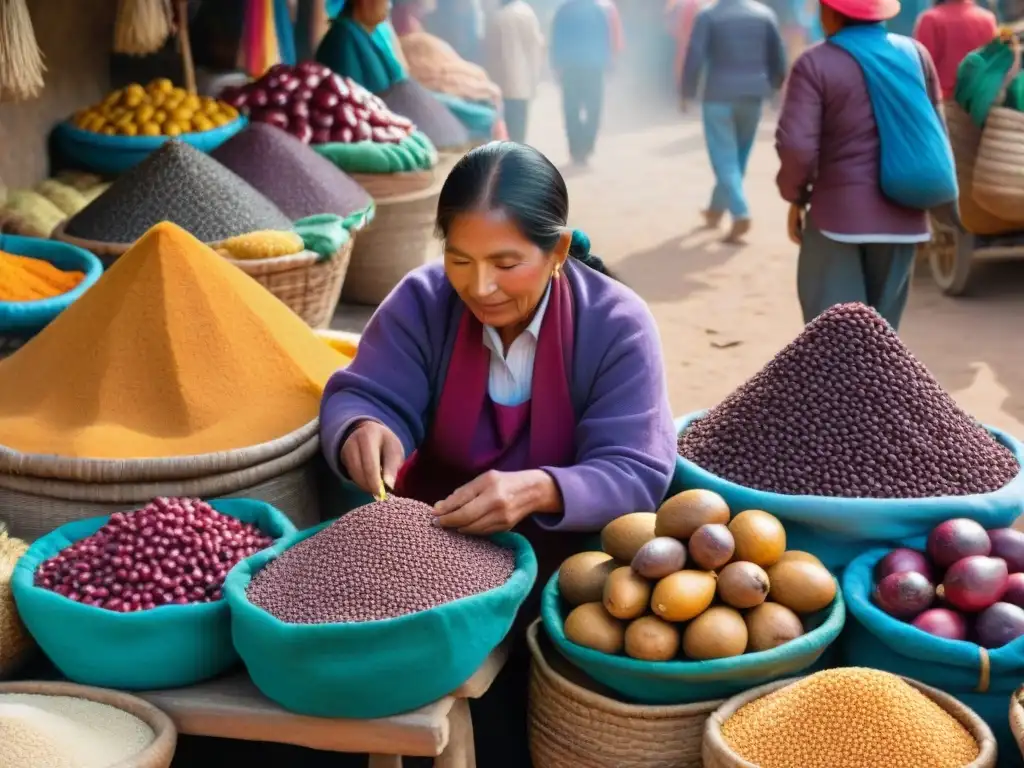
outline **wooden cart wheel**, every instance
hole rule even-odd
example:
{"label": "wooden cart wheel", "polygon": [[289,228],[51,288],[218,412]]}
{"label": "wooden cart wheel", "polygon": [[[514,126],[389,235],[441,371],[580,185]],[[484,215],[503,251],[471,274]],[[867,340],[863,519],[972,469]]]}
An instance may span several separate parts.
{"label": "wooden cart wheel", "polygon": [[928,247],[929,266],[932,278],[946,296],[960,296],[966,292],[970,278],[974,245],[974,236],[965,232],[960,228],[933,222],[934,236]]}

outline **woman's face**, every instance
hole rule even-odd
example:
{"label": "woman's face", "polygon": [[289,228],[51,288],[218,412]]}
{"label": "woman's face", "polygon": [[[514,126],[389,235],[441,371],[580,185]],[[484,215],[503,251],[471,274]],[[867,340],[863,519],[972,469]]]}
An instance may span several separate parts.
{"label": "woman's face", "polygon": [[503,330],[521,331],[528,325],[546,289],[556,264],[561,265],[567,256],[572,234],[566,232],[552,252],[546,252],[525,238],[502,211],[466,213],[455,217],[449,229],[445,244],[445,268],[447,276],[458,295],[481,323]]}

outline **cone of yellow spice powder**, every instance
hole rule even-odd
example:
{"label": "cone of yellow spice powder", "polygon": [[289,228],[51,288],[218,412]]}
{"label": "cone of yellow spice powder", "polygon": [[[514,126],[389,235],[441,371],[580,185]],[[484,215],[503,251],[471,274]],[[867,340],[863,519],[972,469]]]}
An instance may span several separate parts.
{"label": "cone of yellow spice powder", "polygon": [[[760,768],[971,768],[996,765],[994,739],[987,725],[971,712],[977,731],[983,731],[984,748],[960,721],[930,697],[896,675],[872,669],[851,667],[825,670],[782,687],[746,703],[730,716],[728,703],[713,715],[705,737],[704,758],[708,768],[733,768],[751,765]],[[726,744],[733,755],[722,754]]]}
{"label": "cone of yellow spice powder", "polygon": [[197,455],[246,448],[286,436],[317,419],[322,390],[329,376],[348,360],[323,342],[301,319],[263,287],[178,226],[164,222],[153,227],[126,252],[87,293],[15,354],[0,363],[0,445],[21,453],[97,459],[161,458]]}
{"label": "cone of yellow spice powder", "polygon": [[64,271],[45,260],[26,256],[22,256],[0,251],[0,302],[22,302],[53,298],[73,290],[84,278],[84,273],[80,271]]}

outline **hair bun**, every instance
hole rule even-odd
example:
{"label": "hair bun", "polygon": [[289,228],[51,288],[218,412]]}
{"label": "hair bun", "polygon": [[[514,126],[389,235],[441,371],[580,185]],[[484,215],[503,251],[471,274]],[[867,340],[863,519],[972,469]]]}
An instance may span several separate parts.
{"label": "hair bun", "polygon": [[570,254],[574,257],[583,260],[590,254],[591,242],[588,236],[581,229],[573,229],[570,247]]}

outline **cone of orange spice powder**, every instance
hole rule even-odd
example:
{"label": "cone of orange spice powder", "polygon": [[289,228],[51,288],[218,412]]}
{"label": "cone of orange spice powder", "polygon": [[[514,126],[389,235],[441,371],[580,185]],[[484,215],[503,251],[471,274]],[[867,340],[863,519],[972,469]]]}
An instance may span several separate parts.
{"label": "cone of orange spice powder", "polygon": [[326,344],[301,319],[263,287],[178,226],[164,222],[148,230],[83,297],[15,354],[0,363],[0,445],[19,452],[77,458],[116,459],[178,457],[241,449],[282,437],[317,419],[322,390],[330,375],[349,361]]}

